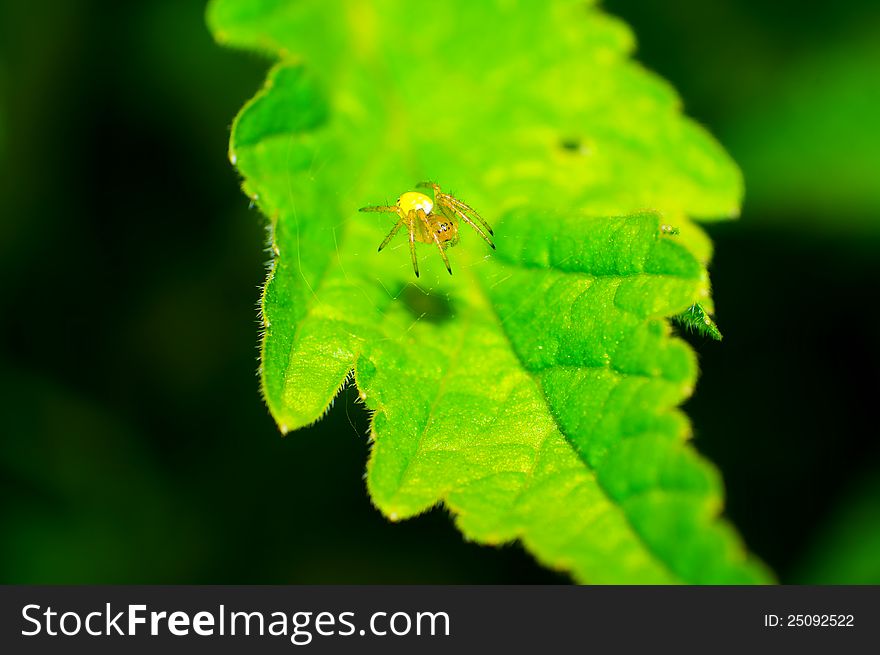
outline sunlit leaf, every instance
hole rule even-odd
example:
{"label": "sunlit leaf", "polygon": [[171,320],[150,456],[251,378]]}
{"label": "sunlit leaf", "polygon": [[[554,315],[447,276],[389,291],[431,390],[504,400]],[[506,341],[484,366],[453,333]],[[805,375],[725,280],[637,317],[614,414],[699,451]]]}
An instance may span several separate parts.
{"label": "sunlit leaf", "polygon": [[[628,60],[633,38],[624,25],[581,2],[527,3],[508,2],[362,3],[217,0],[210,5],[209,22],[218,42],[265,53],[278,60],[263,88],[234,122],[229,156],[242,175],[244,189],[270,220],[273,263],[263,300],[262,382],[267,404],[284,433],[319,420],[352,372],[364,403],[374,412],[367,486],[375,505],[392,520],[405,519],[444,502],[467,538],[494,545],[517,539],[541,561],[590,582],[762,582],[769,578],[721,518],[722,487],[717,473],[689,446],[690,424],[677,407],[692,392],[697,368],[693,351],[671,333],[669,318],[698,305],[712,311],[706,266],[712,246],[690,218],[724,218],[737,214],[741,192],[739,170],[705,131],[681,116],[673,89]],[[389,204],[421,180],[434,180],[479,210],[495,227],[497,253],[462,223],[462,244],[448,250],[454,274],[449,277],[435,248],[419,244],[421,278],[414,278],[404,232],[379,254],[375,250],[395,221],[389,214],[357,214],[359,206]]]}

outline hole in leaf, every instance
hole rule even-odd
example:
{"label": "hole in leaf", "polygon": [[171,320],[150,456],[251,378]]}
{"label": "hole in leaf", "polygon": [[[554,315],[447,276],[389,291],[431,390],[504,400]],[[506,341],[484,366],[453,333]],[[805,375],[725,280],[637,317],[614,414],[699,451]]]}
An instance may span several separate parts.
{"label": "hole in leaf", "polygon": [[577,138],[572,137],[570,138],[561,138],[559,145],[564,151],[575,153],[580,151],[582,147],[582,141]]}

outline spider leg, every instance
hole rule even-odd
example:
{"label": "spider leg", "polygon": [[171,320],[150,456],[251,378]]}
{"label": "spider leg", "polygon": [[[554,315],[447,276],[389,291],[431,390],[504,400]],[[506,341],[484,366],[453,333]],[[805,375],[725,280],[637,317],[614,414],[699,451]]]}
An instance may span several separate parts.
{"label": "spider leg", "polygon": [[427,230],[432,236],[434,242],[437,246],[449,274],[452,275],[451,267],[446,253],[436,233],[432,229],[425,213],[421,208],[417,212],[418,217],[424,224]]}
{"label": "spider leg", "polygon": [[377,252],[381,252],[390,241],[397,233],[405,223],[407,218],[401,217],[395,225],[391,230],[383,241],[379,246]]}
{"label": "spider leg", "polygon": [[[451,195],[443,192],[437,183],[429,181],[417,183],[416,188],[432,188],[435,193],[435,200],[438,204],[450,206],[459,210],[463,213],[469,213],[484,227],[488,234],[494,236],[494,232],[490,225],[480,215],[476,210],[467,204]],[[469,221],[472,225],[474,223]]]}
{"label": "spider leg", "polygon": [[436,244],[449,274],[452,275],[451,267],[446,253],[439,240],[439,239],[435,233],[432,238]]}
{"label": "spider leg", "polygon": [[402,220],[408,221],[409,237],[411,258],[414,272],[416,277],[419,278],[419,270],[415,247],[415,223],[414,212],[410,211]]}
{"label": "spider leg", "polygon": [[367,207],[363,207],[358,210],[360,212],[375,212],[398,213],[398,206],[369,206]]}
{"label": "spider leg", "polygon": [[465,212],[472,214],[475,219],[485,228],[489,235],[494,235],[494,232],[490,225],[483,219],[477,211],[465,203],[451,195],[445,193],[441,193],[437,195],[439,204],[449,204]]}
{"label": "spider leg", "polygon": [[451,205],[444,205],[445,207],[454,212],[463,220],[471,226],[484,241],[494,250],[496,247],[488,235],[484,233],[481,227],[476,224],[473,220],[462,211]]}

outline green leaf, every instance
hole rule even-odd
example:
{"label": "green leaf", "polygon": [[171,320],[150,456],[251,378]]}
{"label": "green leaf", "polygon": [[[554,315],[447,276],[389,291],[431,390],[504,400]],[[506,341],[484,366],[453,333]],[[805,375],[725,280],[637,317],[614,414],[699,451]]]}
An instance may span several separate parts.
{"label": "green leaf", "polygon": [[686,329],[719,341],[722,339],[722,335],[715,322],[700,303],[695,303],[683,312],[673,317],[674,320],[677,324]]}
{"label": "green leaf", "polygon": [[[699,302],[711,310],[706,265],[712,246],[690,217],[710,219],[736,215],[741,193],[740,173],[721,148],[700,127],[682,118],[674,91],[627,59],[633,40],[625,26],[583,3],[442,2],[420,10],[408,2],[355,3],[214,0],[208,20],[218,42],[270,54],[278,60],[264,87],[235,119],[229,151],[247,193],[269,219],[273,262],[263,299],[262,383],[266,400],[283,433],[319,420],[351,373],[373,418],[367,484],[373,503],[392,520],[405,519],[443,502],[466,537],[489,545],[518,540],[541,561],[586,582],[765,582],[770,576],[746,552],[735,532],[720,518],[722,491],[719,475],[689,446],[690,424],[676,407],[692,392],[697,368],[691,348],[671,334],[668,319]],[[496,227],[497,254],[464,225],[461,244],[449,251],[454,274],[449,277],[435,249],[419,244],[421,279],[413,276],[404,232],[379,254],[375,249],[395,222],[384,214],[357,214],[361,206],[387,204],[420,181],[431,179],[475,207]]]}

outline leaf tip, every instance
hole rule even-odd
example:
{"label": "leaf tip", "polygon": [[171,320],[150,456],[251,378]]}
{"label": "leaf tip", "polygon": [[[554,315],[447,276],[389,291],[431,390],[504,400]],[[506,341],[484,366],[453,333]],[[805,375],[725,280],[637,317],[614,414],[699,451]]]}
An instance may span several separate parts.
{"label": "leaf tip", "polygon": [[690,308],[672,318],[680,325],[685,328],[711,338],[717,341],[722,341],[723,337],[716,323],[700,303],[694,303]]}

